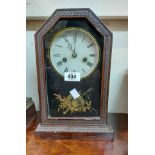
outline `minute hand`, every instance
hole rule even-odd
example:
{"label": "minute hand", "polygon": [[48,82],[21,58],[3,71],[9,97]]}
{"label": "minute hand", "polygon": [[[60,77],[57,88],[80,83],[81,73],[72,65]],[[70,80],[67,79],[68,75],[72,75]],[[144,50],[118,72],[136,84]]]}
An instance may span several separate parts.
{"label": "minute hand", "polygon": [[77,34],[76,32],[73,36],[74,42],[74,48],[73,53],[77,53],[75,51],[76,46]]}

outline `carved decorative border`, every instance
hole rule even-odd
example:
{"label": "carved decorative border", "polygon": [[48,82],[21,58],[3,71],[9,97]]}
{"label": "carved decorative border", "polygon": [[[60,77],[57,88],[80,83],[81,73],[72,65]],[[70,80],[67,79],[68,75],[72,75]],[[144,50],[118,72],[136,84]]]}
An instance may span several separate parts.
{"label": "carved decorative border", "polygon": [[[35,34],[36,59],[38,80],[38,85],[39,97],[41,116],[41,123],[50,125],[54,124],[58,124],[79,125],[92,125],[107,124],[107,116],[108,100],[109,86],[110,70],[111,60],[112,40],[112,34],[110,31],[94,13],[89,9],[84,9],[80,8],[82,9],[59,9],[55,11],[52,15]],[[100,120],[90,120],[92,121],[84,120],[61,120],[48,119],[47,114],[47,110],[46,85],[45,78],[44,57],[43,36],[51,29],[60,18],[82,18],[80,17],[86,18],[95,28],[100,34],[104,36],[103,58],[102,74],[101,91],[100,115]]]}

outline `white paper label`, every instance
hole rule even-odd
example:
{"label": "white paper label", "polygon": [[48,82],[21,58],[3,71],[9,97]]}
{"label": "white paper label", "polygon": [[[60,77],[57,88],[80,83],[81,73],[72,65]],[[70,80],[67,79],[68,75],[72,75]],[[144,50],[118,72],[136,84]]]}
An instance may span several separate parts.
{"label": "white paper label", "polygon": [[78,72],[65,72],[64,75],[64,81],[80,81],[80,73]]}
{"label": "white paper label", "polygon": [[70,93],[74,99],[78,98],[80,95],[76,89],[75,88],[71,90]]}

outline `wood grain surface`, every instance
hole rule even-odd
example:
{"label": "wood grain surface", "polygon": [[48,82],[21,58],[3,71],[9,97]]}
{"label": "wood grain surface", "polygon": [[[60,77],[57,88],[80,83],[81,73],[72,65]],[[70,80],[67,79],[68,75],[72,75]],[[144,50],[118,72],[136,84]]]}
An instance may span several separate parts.
{"label": "wood grain surface", "polygon": [[110,122],[111,123],[115,133],[113,142],[106,142],[103,140],[67,140],[55,140],[43,139],[34,136],[34,131],[37,125],[37,121],[29,128],[27,129],[26,140],[26,154],[29,155],[127,155],[128,153],[128,115],[126,114],[108,114]]}

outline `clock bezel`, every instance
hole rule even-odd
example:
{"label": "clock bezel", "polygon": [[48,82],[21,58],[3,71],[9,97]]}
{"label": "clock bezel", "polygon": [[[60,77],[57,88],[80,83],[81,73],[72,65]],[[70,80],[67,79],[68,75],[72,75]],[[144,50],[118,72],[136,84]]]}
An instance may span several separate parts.
{"label": "clock bezel", "polygon": [[[72,125],[77,126],[77,124],[81,126],[82,125],[86,126],[93,125],[97,125],[95,124],[102,125],[107,124],[107,118],[108,110],[107,112],[108,104],[109,85],[110,73],[111,60],[112,40],[112,34],[111,32],[100,20],[90,9],[57,9],[53,14],[45,23],[36,33],[35,36],[36,58],[37,67],[38,83],[39,98],[40,106],[40,120],[41,124],[46,125],[52,126],[53,125]],[[102,70],[101,92],[100,107],[100,116],[98,120],[94,119],[95,118],[83,119],[84,120],[71,118],[70,119],[60,118],[54,118],[48,117],[47,106],[47,99],[45,70],[44,61],[44,53],[43,38],[59,19],[61,19],[62,18],[86,18],[103,37],[104,35],[104,45],[102,50],[101,48],[101,52],[103,52],[102,65],[103,63]]]}
{"label": "clock bezel", "polygon": [[91,72],[86,76],[81,78],[81,80],[85,79],[86,78],[92,74],[95,70],[96,69],[99,62],[100,62],[100,59],[101,55],[100,57],[101,53],[100,55],[101,50],[98,42],[96,39],[91,33],[84,29],[79,27],[65,27],[67,28],[63,28],[57,32],[55,32],[57,33],[53,35],[55,36],[53,36],[51,41],[49,45],[48,52],[48,57],[51,59],[49,59],[51,67],[54,69],[58,76],[62,77],[63,78],[65,77],[63,76],[57,71],[52,62],[50,54],[51,50],[50,52],[50,48],[53,42],[56,37],[64,32],[64,31],[69,30],[79,30],[89,35],[93,39],[96,44],[98,51],[99,54],[97,55],[99,55],[96,66],[95,67],[92,72]]}

